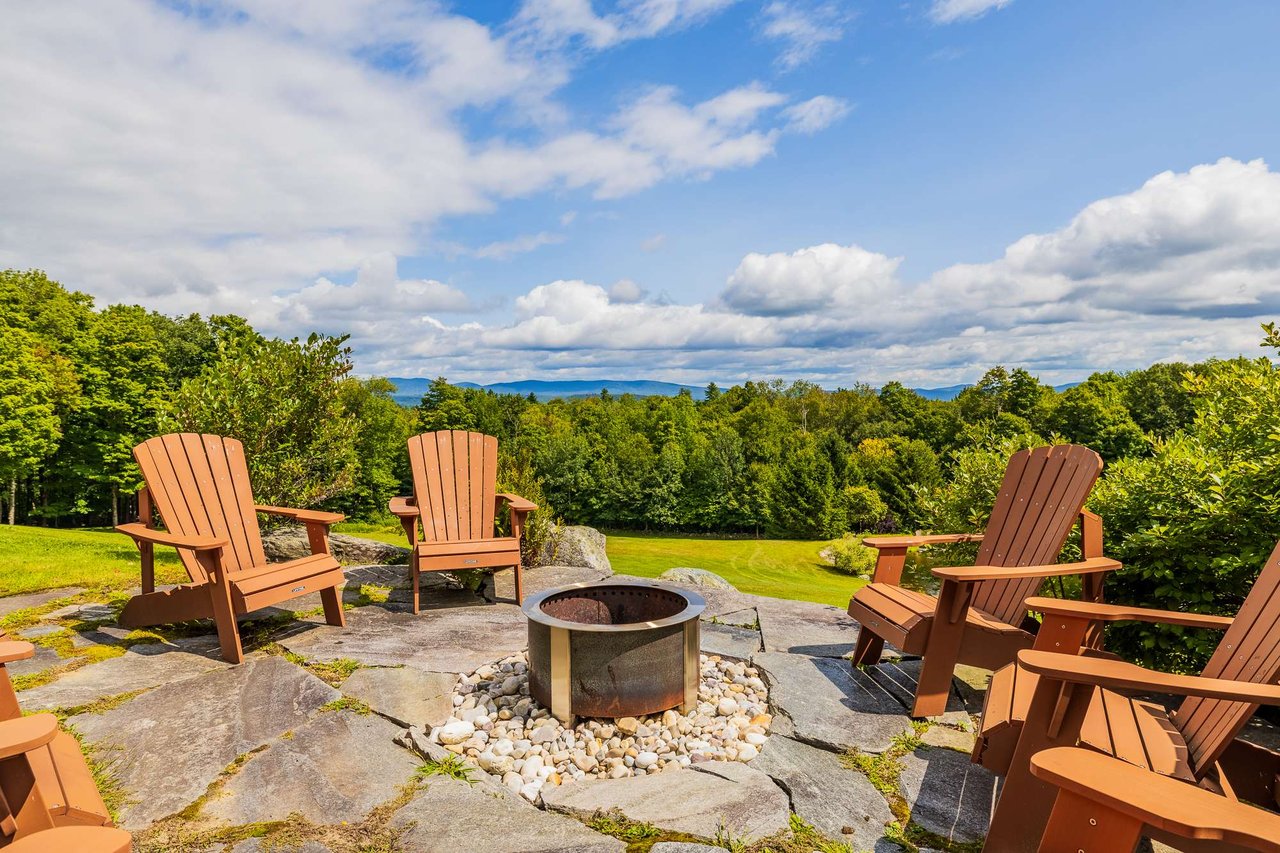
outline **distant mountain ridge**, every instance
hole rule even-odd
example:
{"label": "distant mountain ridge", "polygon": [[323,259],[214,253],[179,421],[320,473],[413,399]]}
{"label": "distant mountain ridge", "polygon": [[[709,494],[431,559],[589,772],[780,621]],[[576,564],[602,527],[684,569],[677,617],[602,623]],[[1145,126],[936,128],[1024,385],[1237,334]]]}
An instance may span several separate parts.
{"label": "distant mountain ridge", "polygon": [[[616,395],[629,393],[639,397],[650,396],[674,396],[687,389],[697,401],[703,399],[706,387],[650,380],[518,380],[483,385],[467,382],[454,383],[459,387],[486,390],[501,394],[515,394],[526,396],[532,392],[539,401],[595,396],[605,389]],[[423,378],[407,378],[389,377],[398,389],[392,398],[406,406],[416,406],[428,389],[432,380]],[[924,398],[934,400],[952,400],[972,384],[967,383],[935,388],[916,388],[910,389]],[[1054,386],[1055,390],[1062,391],[1081,383],[1076,382]]]}

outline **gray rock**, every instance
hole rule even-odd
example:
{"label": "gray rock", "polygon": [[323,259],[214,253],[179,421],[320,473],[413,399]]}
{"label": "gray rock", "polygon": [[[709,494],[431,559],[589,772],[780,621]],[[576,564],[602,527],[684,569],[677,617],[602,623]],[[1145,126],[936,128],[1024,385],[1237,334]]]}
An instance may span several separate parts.
{"label": "gray rock", "polygon": [[440,725],[449,717],[453,709],[451,692],[459,680],[454,673],[433,673],[407,667],[395,668],[363,668],[354,672],[340,687],[343,694],[362,701],[374,711],[404,726],[428,724],[433,726]]}
{"label": "gray rock", "polygon": [[17,611],[31,608],[40,607],[63,598],[68,598],[79,594],[85,591],[82,587],[67,587],[24,594],[0,597],[0,616],[4,616]]}
{"label": "gray rock", "polygon": [[921,737],[922,742],[927,745],[955,750],[967,754],[971,753],[975,742],[975,735],[971,733],[944,726],[935,725],[928,728]]}
{"label": "gray rock", "polygon": [[[332,553],[341,563],[360,564],[406,564],[410,553],[408,548],[375,540],[341,534],[331,533],[329,539]],[[312,553],[305,527],[299,524],[286,524],[273,528],[263,534],[262,541],[265,554],[270,562],[279,562],[305,557]]]}
{"label": "gray rock", "polygon": [[588,568],[612,574],[612,568],[606,552],[606,537],[596,529],[585,526],[571,526],[559,525],[553,528],[537,560],[539,565],[550,565]]}
{"label": "gray rock", "polygon": [[106,620],[114,618],[115,612],[109,605],[102,603],[82,603],[68,605],[40,616],[41,621],[49,621],[73,618],[88,621]]}
{"label": "gray rock", "polygon": [[[30,658],[14,661],[5,665],[5,669],[11,677],[38,674],[67,662],[52,649],[43,645],[34,644],[34,655]],[[25,710],[38,710],[34,708],[28,707],[24,698],[23,705]],[[23,692],[21,696],[26,697],[29,692]]]}
{"label": "gray rock", "polygon": [[[750,765],[772,777],[789,795],[793,811],[827,837],[850,842],[855,850],[874,850],[881,841],[886,825],[895,819],[885,799],[862,773],[844,767],[835,754],[783,737],[773,736]],[[845,827],[852,828],[852,834],[842,834]]]}
{"label": "gray rock", "polygon": [[418,615],[375,607],[359,608],[348,613],[346,628],[310,623],[301,624],[278,639],[284,647],[311,660],[327,661],[348,658],[369,666],[406,666],[427,671],[453,673],[471,672],[480,666],[522,650],[527,645],[527,625],[522,611],[512,604],[501,603],[490,605],[481,604],[425,611]]}
{"label": "gray rock", "polygon": [[900,779],[905,797],[911,809],[911,819],[925,829],[953,841],[970,842],[981,840],[987,831],[995,793],[995,777],[988,771],[972,763],[967,755],[948,749],[922,747],[902,759],[903,768]]}
{"label": "gray rock", "polygon": [[[456,759],[456,755],[437,743],[432,742],[424,729],[416,725],[403,731],[396,737],[395,742],[420,758],[438,762]],[[508,798],[524,808],[533,809],[533,805],[505,785],[499,776],[491,775],[472,763],[468,777],[474,785],[495,797]]]}
{"label": "gray rock", "polygon": [[317,709],[339,697],[339,692],[305,671],[276,656],[249,660],[240,666],[162,686],[102,714],[81,714],[69,720],[91,744],[110,750],[115,759],[114,773],[131,801],[120,810],[122,828],[137,829],[184,808],[204,793],[208,785],[237,757],[272,741],[284,732],[301,726]]}
{"label": "gray rock", "polygon": [[[919,675],[923,662],[920,658],[881,660],[879,664],[863,667],[864,672],[897,698],[904,708],[912,708]],[[973,725],[969,712],[981,713],[981,704],[971,707],[966,701],[962,683],[953,678],[951,691],[944,714],[930,719],[952,725],[957,725],[972,731]]]}
{"label": "gray rock", "polygon": [[611,780],[590,779],[541,791],[548,810],[583,817],[616,808],[632,820],[650,823],[660,828],[713,838],[722,826],[735,837],[759,838],[786,828],[790,824],[787,796],[767,775],[740,762],[705,762],[685,769],[652,775]]}
{"label": "gray rock", "polygon": [[890,693],[863,672],[853,668],[848,660],[779,653],[764,653],[754,656],[753,662],[766,673],[770,688],[770,706],[791,719],[796,739],[839,751],[856,748],[866,752],[879,753],[888,748],[893,737],[912,728],[905,707]]}
{"label": "gray rock", "polygon": [[621,853],[627,848],[623,842],[594,832],[576,820],[545,812],[483,788],[443,777],[429,777],[425,789],[394,816],[391,826],[406,830],[400,840],[400,849],[436,853],[451,853],[455,851],[485,851],[489,853]]}
{"label": "gray rock", "polygon": [[752,629],[710,622],[703,619],[699,627],[701,649],[705,653],[746,660],[761,650],[761,636],[759,632]]}
{"label": "gray rock", "polygon": [[662,572],[658,579],[669,582],[689,586],[727,590],[736,590],[734,586],[722,577],[705,569],[688,567],[675,567]]}
{"label": "gray rock", "polygon": [[46,636],[64,630],[63,626],[52,624],[46,624],[25,629],[18,632],[18,636],[25,640],[31,640]]}
{"label": "gray rock", "polygon": [[76,708],[108,697],[169,684],[215,670],[224,670],[231,666],[221,659],[216,637],[180,638],[172,643],[154,643],[131,646],[123,655],[77,669],[48,684],[21,692],[21,703],[26,711]]}
{"label": "gray rock", "polygon": [[759,631],[759,622],[758,615],[754,607],[747,607],[740,610],[712,615],[708,615],[704,610],[703,621],[711,621],[721,624],[738,627],[749,628],[755,631]]}
{"label": "gray rock", "polygon": [[[306,841],[297,846],[278,846],[264,847],[262,840],[257,838],[250,838],[238,843],[231,849],[231,853],[330,853],[330,849],[317,841]],[[214,849],[220,852],[223,848],[219,846]]]}
{"label": "gray rock", "polygon": [[859,629],[859,624],[839,608],[818,603],[757,597],[756,605],[765,651],[840,658],[849,655],[853,650]]}
{"label": "gray rock", "polygon": [[650,847],[651,853],[703,853],[703,851],[720,851],[725,848],[720,847],[689,842],[660,842]]}
{"label": "gray rock", "polygon": [[[522,573],[523,595],[528,596],[549,589],[575,583],[590,583],[603,580],[613,575],[611,570],[592,567],[555,565],[541,565],[530,568],[525,568]],[[494,594],[496,598],[514,601],[514,570],[504,569],[494,573]]]}
{"label": "gray rock", "polygon": [[218,797],[206,804],[203,814],[236,825],[281,820],[296,812],[314,823],[359,822],[373,807],[393,798],[414,773],[419,762],[410,753],[393,743],[400,730],[395,724],[378,716],[339,711],[322,713],[294,730],[292,738],[276,740],[264,751],[253,756],[228,781]]}

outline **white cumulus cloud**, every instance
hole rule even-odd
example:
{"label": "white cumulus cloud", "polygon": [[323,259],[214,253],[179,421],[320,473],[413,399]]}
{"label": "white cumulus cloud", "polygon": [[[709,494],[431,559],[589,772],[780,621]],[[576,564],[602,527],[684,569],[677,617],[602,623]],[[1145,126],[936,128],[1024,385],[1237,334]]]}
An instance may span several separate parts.
{"label": "white cumulus cloud", "polygon": [[977,18],[991,11],[1000,9],[1010,4],[1014,0],[934,0],[928,13],[935,22],[942,23],[949,23]]}

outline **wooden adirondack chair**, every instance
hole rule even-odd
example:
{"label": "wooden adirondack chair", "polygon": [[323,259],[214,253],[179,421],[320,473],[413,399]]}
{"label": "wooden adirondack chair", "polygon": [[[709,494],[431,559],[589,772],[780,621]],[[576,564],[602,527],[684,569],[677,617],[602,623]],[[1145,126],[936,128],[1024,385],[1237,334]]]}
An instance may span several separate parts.
{"label": "wooden adirondack chair", "polygon": [[[329,550],[328,528],[345,517],[337,513],[254,505],[242,443],[234,438],[183,433],[156,437],[133,448],[147,485],[139,494],[139,523],[118,525],[115,529],[132,537],[141,551],[142,592],[131,599],[122,611],[119,623],[132,628],[211,617],[216,621],[223,658],[239,664],[244,656],[235,616],[313,592],[320,592],[326,621],[331,625],[345,626],[339,588],[344,579],[342,569]],[[268,563],[263,550],[257,513],[282,516],[306,524],[312,555],[279,563]],[[154,545],[175,547],[192,582],[166,591],[154,590]],[[157,508],[167,530],[156,530],[151,508]]]}
{"label": "wooden adirondack chair", "polygon": [[[862,625],[853,656],[854,665],[877,664],[886,639],[907,653],[924,655],[912,715],[917,717],[943,714],[957,662],[994,670],[1012,661],[1018,651],[1032,647],[1036,625],[1028,616],[1024,600],[1037,592],[1048,576],[1083,575],[1083,598],[1101,601],[1104,573],[1120,568],[1119,562],[1102,557],[1102,519],[1082,508],[1103,466],[1099,455],[1087,448],[1068,444],[1016,452],[1010,459],[984,534],[869,537],[863,543],[880,551],[872,583],[854,593],[847,612]],[[943,581],[938,598],[899,586],[908,548],[917,545],[981,541],[975,566],[936,568],[932,572]],[[1083,562],[1053,564],[1077,518],[1081,521]]]}
{"label": "wooden adirondack chair", "polygon": [[[76,739],[66,731],[58,730],[53,715],[23,716],[5,664],[34,656],[35,648],[30,642],[8,640],[0,633],[0,757],[0,823],[0,842],[53,826],[112,826],[110,815],[93,778],[92,772]],[[6,747],[15,741],[6,738],[5,727],[16,721],[38,720],[43,718],[54,719],[54,724],[48,739],[16,752],[6,752]],[[40,809],[25,791],[33,785],[39,795]]]}
{"label": "wooden adirondack chair", "polygon": [[44,830],[14,842],[5,848],[8,853],[129,853],[133,849],[129,833],[118,829],[99,827],[63,827]]}
{"label": "wooden adirondack chair", "polygon": [[[496,493],[498,443],[497,438],[474,432],[444,430],[411,437],[407,442],[414,484],[414,497],[391,499],[388,509],[400,519],[411,550],[410,567],[413,613],[420,612],[420,573],[426,571],[450,571],[513,566],[515,571],[515,596],[518,604],[522,599],[522,571],[520,543],[526,516],[538,506],[514,494]],[[495,516],[504,501],[509,505],[510,536],[496,536]],[[423,541],[419,541],[419,522]]]}
{"label": "wooden adirondack chair", "polygon": [[1031,775],[1060,789],[1038,848],[1039,853],[1078,853],[1082,851],[1134,851],[1142,836],[1152,830],[1173,838],[1213,842],[1211,849],[1220,850],[1225,846],[1280,853],[1280,815],[1268,813],[1229,798],[1142,770],[1125,762],[1087,750],[1070,748],[1052,748],[1031,757]]}
{"label": "wooden adirondack chair", "polygon": [[[1111,756],[1161,776],[1226,792],[1234,797],[1271,808],[1279,806],[1280,755],[1235,738],[1261,704],[1280,705],[1280,545],[1276,546],[1235,619],[1091,603],[1032,598],[1026,604],[1044,613],[1045,622],[1033,649],[1018,653],[1017,664],[996,672],[989,687],[974,760],[1006,778],[988,837],[988,846],[999,851],[1032,850],[1054,802],[1052,787],[1031,775],[1031,756],[1047,748],[1078,745]],[[1081,652],[1087,633],[1104,622],[1136,620],[1226,631],[1201,676],[1172,675]],[[1172,694],[1186,697],[1174,712],[1126,694]]]}

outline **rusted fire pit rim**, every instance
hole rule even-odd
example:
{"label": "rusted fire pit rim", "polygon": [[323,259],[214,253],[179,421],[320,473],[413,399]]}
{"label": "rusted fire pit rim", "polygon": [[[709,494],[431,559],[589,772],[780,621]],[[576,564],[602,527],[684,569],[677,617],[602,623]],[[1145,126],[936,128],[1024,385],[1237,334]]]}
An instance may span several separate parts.
{"label": "rusted fire pit rim", "polygon": [[[606,580],[597,582],[582,582],[549,589],[527,597],[522,605],[522,610],[529,619],[548,626],[576,631],[587,631],[608,633],[645,630],[680,624],[699,617],[706,607],[705,599],[695,592],[658,582],[625,580]],[[687,603],[684,609],[671,616],[658,620],[618,624],[603,624],[585,623],[559,619],[548,614],[542,608],[543,602],[548,598],[578,589],[609,587],[631,587],[659,589],[682,597]]]}

